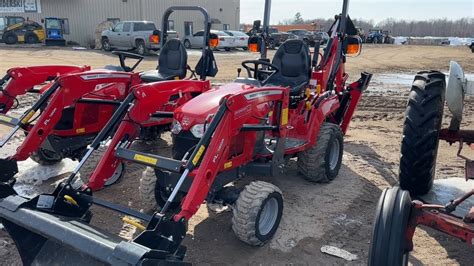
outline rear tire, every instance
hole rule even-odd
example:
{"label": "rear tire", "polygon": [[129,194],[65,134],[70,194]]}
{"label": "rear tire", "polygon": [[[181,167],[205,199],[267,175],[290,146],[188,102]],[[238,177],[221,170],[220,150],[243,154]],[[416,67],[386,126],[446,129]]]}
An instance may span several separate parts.
{"label": "rear tire", "polygon": [[11,32],[9,32],[4,34],[3,34],[2,38],[4,42],[5,43],[9,45],[17,44],[18,42],[18,37],[15,33]]}
{"label": "rear tire", "polygon": [[283,210],[283,199],[281,190],[277,187],[269,183],[261,181],[249,183],[240,194],[233,209],[232,228],[237,237],[242,241],[253,246],[262,246],[272,238],[278,228],[281,218]]}
{"label": "rear tire", "polygon": [[389,189],[385,189],[380,197],[376,210],[373,230],[371,244],[369,252],[369,260],[368,265],[385,265],[390,266],[407,265],[409,253],[407,242],[405,237],[406,235],[412,206],[411,205],[412,201],[408,192],[400,189],[399,187],[394,187]]}
{"label": "rear tire", "polygon": [[[96,150],[95,150],[80,170],[79,175],[82,181],[86,184],[88,184],[91,175],[96,169],[98,164],[103,157],[107,147],[100,147]],[[118,182],[123,175],[125,171],[125,165],[122,161],[115,170],[113,175],[105,181],[104,186],[107,187],[112,185]]]}
{"label": "rear tire", "polygon": [[439,141],[439,134],[441,129],[444,106],[445,90],[446,86],[444,74],[434,71],[428,72],[421,72],[416,75],[410,94],[408,103],[405,115],[406,119],[404,124],[399,174],[400,187],[405,190],[408,190],[412,196],[417,196],[427,194],[432,187],[435,175],[436,160]]}
{"label": "rear tire", "polygon": [[148,53],[148,49],[147,49],[144,41],[142,40],[137,40],[136,43],[136,51],[139,55],[146,56]]}
{"label": "rear tire", "polygon": [[316,144],[308,150],[298,153],[297,166],[299,171],[304,177],[306,179],[311,182],[318,182],[327,183],[333,180],[337,176],[341,166],[343,151],[343,136],[339,126],[331,123],[324,122],[321,126],[317,139]]}
{"label": "rear tire", "polygon": [[33,32],[27,32],[25,35],[25,43],[30,44],[35,44],[39,42],[39,39],[37,35]]}
{"label": "rear tire", "polygon": [[40,165],[45,166],[47,166],[54,165],[62,161],[63,158],[59,155],[52,151],[47,150],[40,148],[35,152],[30,155],[30,158],[34,161]]}
{"label": "rear tire", "polygon": [[225,48],[225,51],[229,52],[230,50],[231,52],[231,48]]}

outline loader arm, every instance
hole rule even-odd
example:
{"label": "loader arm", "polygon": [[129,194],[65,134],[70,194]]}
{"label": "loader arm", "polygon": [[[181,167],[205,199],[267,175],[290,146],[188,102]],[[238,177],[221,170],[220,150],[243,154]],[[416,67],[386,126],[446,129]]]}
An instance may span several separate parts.
{"label": "loader arm", "polygon": [[[192,184],[187,194],[182,203],[180,213],[174,216],[174,221],[179,221],[183,218],[189,220],[197,211],[208,195],[216,177],[220,172],[237,167],[249,162],[253,159],[253,150],[245,150],[239,155],[229,158],[229,147],[232,139],[242,130],[262,130],[254,125],[246,124],[252,117],[257,105],[268,102],[274,102],[273,107],[273,111],[276,115],[272,118],[272,124],[262,128],[262,129],[277,131],[276,135],[281,139],[285,138],[287,134],[289,91],[285,88],[257,88],[237,94],[226,96],[227,99],[222,102],[218,112],[216,114],[193,154],[187,162],[186,169],[194,175]],[[280,150],[275,151],[275,158],[272,160],[278,160],[279,155],[283,159],[283,145],[281,145]],[[175,191],[179,190],[178,185],[173,189]],[[253,149],[254,145],[245,145]],[[213,123],[217,124],[213,131]],[[218,114],[222,111],[222,115]]]}
{"label": "loader arm", "polygon": [[[101,84],[122,83],[128,88],[140,82],[138,74],[102,72],[88,72],[73,74],[61,77],[56,82],[57,86],[57,90],[52,94],[48,100],[49,102],[42,111],[35,124],[29,129],[28,134],[11,159],[18,161],[25,160],[34,152],[39,148],[47,137],[52,131],[62,115],[62,110],[66,107],[74,104],[85,95],[99,88]],[[34,114],[41,107],[36,105],[26,113],[29,114],[20,121],[23,125],[27,124]],[[39,99],[44,101],[46,104],[46,99]]]}
{"label": "loader arm", "polygon": [[17,96],[23,95],[31,91],[35,86],[40,85],[48,81],[52,81],[61,75],[84,72],[92,69],[88,66],[59,66],[44,66],[22,67],[9,69],[4,77],[0,81],[0,113],[6,114],[13,106]]}
{"label": "loader arm", "polygon": [[[133,88],[134,99],[127,114],[123,114],[123,118],[117,128],[105,153],[92,174],[89,179],[88,187],[94,190],[102,189],[107,178],[111,176],[122,159],[115,157],[115,151],[118,145],[128,148],[139,135],[141,126],[145,125],[153,115],[159,119],[167,119],[171,124],[172,116],[172,110],[190,100],[195,93],[201,93],[210,89],[211,87],[210,81],[199,81],[181,80],[179,81],[171,81],[147,84],[140,84]],[[180,97],[173,102],[169,101],[172,96]]]}

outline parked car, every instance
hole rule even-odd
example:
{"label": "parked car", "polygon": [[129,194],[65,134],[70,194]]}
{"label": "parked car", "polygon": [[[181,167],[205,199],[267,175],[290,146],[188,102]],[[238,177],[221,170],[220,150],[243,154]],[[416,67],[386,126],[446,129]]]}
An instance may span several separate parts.
{"label": "parked car", "polygon": [[[267,47],[271,49],[274,49],[279,46],[287,40],[290,39],[295,39],[299,38],[295,35],[291,33],[285,32],[279,32],[278,29],[274,28],[270,28],[269,31],[269,37],[267,40]],[[253,29],[246,33],[250,36],[256,34],[255,30]]]}
{"label": "parked car", "polygon": [[236,31],[226,30],[224,32],[230,36],[234,37],[234,48],[242,48],[243,50],[247,50],[248,48],[248,42],[249,36],[245,33],[240,31]]}
{"label": "parked car", "polygon": [[[234,46],[234,37],[233,37],[222,31],[212,30],[211,29],[211,34],[215,34],[217,35],[219,39],[219,43],[216,49],[225,49],[226,51],[230,51]],[[192,35],[189,35],[185,36],[183,41],[184,43],[185,48],[189,49],[192,48],[202,48],[203,44],[204,32],[205,31],[201,30]]]}
{"label": "parked car", "polygon": [[[134,50],[141,55],[146,55],[151,50],[156,51],[160,49],[159,38],[154,34],[157,29],[154,22],[146,21],[125,21],[117,24],[112,28],[102,32],[101,38],[102,46],[105,51],[110,51],[114,49]],[[177,32],[173,31],[168,31],[169,38],[178,38]]]}
{"label": "parked car", "polygon": [[302,40],[307,44],[313,47],[316,41],[321,41],[320,36],[316,35],[311,32],[307,30],[301,29],[293,29],[295,30],[290,30],[287,32],[296,35],[298,39]]}
{"label": "parked car", "polygon": [[321,45],[327,44],[328,40],[329,42],[330,37],[328,33],[323,31],[319,32],[315,32],[316,38],[317,41],[318,39]]}

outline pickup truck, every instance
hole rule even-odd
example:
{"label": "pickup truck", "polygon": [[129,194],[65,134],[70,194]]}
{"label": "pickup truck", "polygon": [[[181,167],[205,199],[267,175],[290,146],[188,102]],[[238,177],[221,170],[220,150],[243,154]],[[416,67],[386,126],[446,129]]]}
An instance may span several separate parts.
{"label": "pickup truck", "polygon": [[[125,22],[120,22],[110,29],[102,32],[101,36],[102,48],[106,51],[110,51],[114,49],[129,50],[134,50],[141,55],[146,55],[150,50],[155,51],[159,50],[160,48],[159,38],[153,33],[156,33],[157,29],[154,22],[146,21],[123,21]],[[173,31],[168,31],[168,38],[178,38],[177,32]]]}

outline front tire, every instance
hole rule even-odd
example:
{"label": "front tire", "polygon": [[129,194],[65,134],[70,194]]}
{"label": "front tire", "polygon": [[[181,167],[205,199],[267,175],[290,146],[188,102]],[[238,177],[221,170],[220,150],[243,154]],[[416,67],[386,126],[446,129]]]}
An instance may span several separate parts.
{"label": "front tire", "polygon": [[408,225],[412,207],[410,195],[407,191],[402,190],[398,187],[394,187],[389,189],[385,189],[380,197],[376,210],[375,218],[369,255],[369,266],[383,265],[392,266],[407,265],[409,253],[408,245],[406,237]]}
{"label": "front tire", "polygon": [[191,49],[192,48],[191,44],[189,40],[185,40],[184,43],[185,48],[187,49]]}
{"label": "front tire", "polygon": [[62,161],[63,158],[55,152],[47,150],[40,148],[35,152],[30,155],[30,158],[34,161],[40,165],[45,166],[47,166],[54,165]]}
{"label": "front tire", "polygon": [[343,151],[343,136],[339,126],[335,124],[324,122],[321,126],[315,145],[309,149],[298,153],[297,166],[299,171],[304,177],[306,179],[311,182],[318,182],[327,183],[333,180],[337,176],[341,166]]}
{"label": "front tire", "polygon": [[436,161],[439,142],[439,134],[441,129],[444,106],[445,90],[446,86],[444,74],[436,71],[422,72],[416,74],[410,94],[408,103],[405,115],[406,119],[404,124],[399,173],[400,188],[408,190],[412,196],[424,195],[429,192],[433,185],[435,174]]}
{"label": "front tire", "polygon": [[108,52],[112,50],[112,48],[108,39],[109,38],[103,38],[102,41],[102,46],[103,50]]}
{"label": "front tire", "polygon": [[[80,170],[79,175],[82,181],[88,185],[91,174],[96,170],[98,164],[103,157],[107,147],[100,147],[96,150],[95,150]],[[121,161],[112,175],[105,181],[104,186],[107,187],[112,185],[118,182],[123,175],[125,171],[125,164]]]}
{"label": "front tire", "polygon": [[30,44],[35,44],[39,42],[38,36],[33,32],[27,32],[25,35],[25,43]]}
{"label": "front tire", "polygon": [[261,181],[249,183],[240,194],[233,209],[232,228],[237,237],[242,241],[253,246],[262,246],[272,238],[278,228],[281,218],[283,210],[283,199],[281,190],[275,186],[269,183]]}

